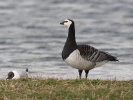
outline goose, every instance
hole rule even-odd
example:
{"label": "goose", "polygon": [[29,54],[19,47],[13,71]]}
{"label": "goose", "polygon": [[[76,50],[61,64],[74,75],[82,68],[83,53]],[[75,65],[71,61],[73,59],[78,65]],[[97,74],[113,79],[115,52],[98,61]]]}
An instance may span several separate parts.
{"label": "goose", "polygon": [[25,71],[23,70],[16,70],[8,72],[8,77],[5,79],[13,79],[26,78],[28,77],[28,69],[27,67]]}
{"label": "goose", "polygon": [[66,26],[68,29],[68,36],[63,49],[62,52],[62,59],[70,66],[74,68],[78,69],[79,75],[80,80],[81,78],[83,69],[85,71],[85,75],[86,79],[87,79],[89,71],[94,68],[104,65],[104,64],[109,62],[110,61],[118,61],[116,57],[113,56],[106,52],[102,51],[99,50],[89,45],[77,45],[75,37],[75,25],[74,21],[70,19],[67,19],[62,22],[59,24]]}

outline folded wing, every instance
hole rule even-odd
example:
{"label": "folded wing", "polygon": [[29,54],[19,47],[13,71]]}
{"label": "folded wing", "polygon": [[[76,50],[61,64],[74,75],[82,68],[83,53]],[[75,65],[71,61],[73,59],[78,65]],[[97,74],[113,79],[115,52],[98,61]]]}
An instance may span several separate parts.
{"label": "folded wing", "polygon": [[117,58],[105,52],[99,50],[91,46],[87,45],[78,45],[78,50],[80,51],[80,55],[81,55],[83,59],[93,62],[100,62],[105,60],[112,61],[118,61]]}

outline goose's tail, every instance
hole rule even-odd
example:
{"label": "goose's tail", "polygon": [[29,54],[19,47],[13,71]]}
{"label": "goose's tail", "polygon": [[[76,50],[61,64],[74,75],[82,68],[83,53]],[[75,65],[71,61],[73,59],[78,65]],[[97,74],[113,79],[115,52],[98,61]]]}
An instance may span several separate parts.
{"label": "goose's tail", "polygon": [[108,59],[109,57],[109,61],[119,61],[117,58],[111,55],[107,55],[109,56]]}

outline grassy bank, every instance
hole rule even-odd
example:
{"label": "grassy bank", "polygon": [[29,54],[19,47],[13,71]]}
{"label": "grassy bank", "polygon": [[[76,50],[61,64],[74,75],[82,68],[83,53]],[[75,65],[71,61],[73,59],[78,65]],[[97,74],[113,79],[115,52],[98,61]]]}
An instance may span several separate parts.
{"label": "grassy bank", "polygon": [[121,81],[99,80],[88,80],[84,79],[78,80],[80,79],[69,80],[65,80],[50,78],[46,79],[40,78],[36,78],[32,79],[28,79],[10,80],[0,80],[0,100],[133,100],[133,81]]}

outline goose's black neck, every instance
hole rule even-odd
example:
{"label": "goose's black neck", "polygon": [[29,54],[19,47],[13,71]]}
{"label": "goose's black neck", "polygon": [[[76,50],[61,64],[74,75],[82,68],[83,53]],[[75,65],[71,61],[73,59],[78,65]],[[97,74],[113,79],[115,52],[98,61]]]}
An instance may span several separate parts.
{"label": "goose's black neck", "polygon": [[64,47],[62,52],[62,56],[63,60],[67,58],[73,51],[77,49],[77,46],[75,38],[75,28],[74,21],[69,28],[68,32],[68,36]]}
{"label": "goose's black neck", "polygon": [[68,32],[68,36],[66,42],[67,43],[71,43],[75,45],[76,45],[75,36],[75,27],[74,23],[69,27]]}

